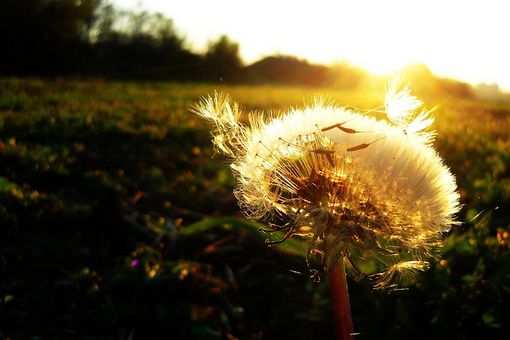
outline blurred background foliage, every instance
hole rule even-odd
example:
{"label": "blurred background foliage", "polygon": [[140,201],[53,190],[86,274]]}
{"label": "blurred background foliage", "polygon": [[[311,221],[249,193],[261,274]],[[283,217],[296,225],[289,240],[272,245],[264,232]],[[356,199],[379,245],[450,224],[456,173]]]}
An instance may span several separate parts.
{"label": "blurred background foliage", "polygon": [[[386,78],[374,76],[349,64],[318,65],[290,56],[271,56],[246,66],[239,57],[239,45],[225,36],[211,42],[204,54],[192,52],[169,18],[160,14],[122,11],[100,0],[4,0],[0,5],[0,44],[5,47],[0,54],[0,256],[0,338],[113,339],[173,338],[228,339],[333,338],[333,329],[327,286],[311,282],[303,257],[307,240],[292,239],[276,247],[268,247],[257,223],[244,220],[232,195],[233,180],[229,166],[211,150],[209,127],[188,112],[191,104],[216,90],[228,92],[247,110],[272,111],[311,104],[316,94],[348,106],[367,110],[381,106]],[[436,106],[436,148],[457,177],[463,207],[459,215],[460,224],[449,234],[440,260],[403,290],[388,292],[373,291],[368,280],[349,281],[355,329],[361,338],[505,338],[510,330],[508,308],[510,298],[510,105],[488,88],[480,89],[454,80],[435,77],[425,65],[412,65],[401,71],[428,108]]]}
{"label": "blurred background foliage", "polygon": [[[348,89],[370,85],[384,86],[385,81],[345,62],[330,66],[315,64],[292,56],[276,55],[266,57],[250,65],[244,65],[239,54],[239,44],[225,35],[209,42],[207,50],[201,53],[191,50],[184,34],[179,32],[171,19],[160,13],[141,12],[119,9],[106,0],[4,0],[0,5],[0,46],[5,46],[0,56],[0,76],[43,76],[106,77],[112,79],[130,79],[221,82],[232,83],[271,84]],[[483,96],[510,99],[488,85],[475,88],[459,81],[434,77],[426,65],[411,65],[404,73],[413,74],[408,80],[412,82],[416,79],[420,79],[418,91],[446,93],[463,97]]]}
{"label": "blurred background foliage", "polygon": [[[213,90],[227,91],[246,108],[261,110],[279,109],[311,102],[317,91],[330,98],[363,109],[378,106],[383,92],[352,90],[310,89],[299,87],[182,84],[162,82],[47,80],[12,78],[0,80],[0,226],[0,331],[8,338],[194,338],[329,338],[333,336],[327,286],[311,282],[302,256],[307,243],[293,239],[279,247],[266,247],[258,223],[243,221],[232,193],[233,181],[229,167],[211,150],[208,126],[188,113],[189,105]],[[414,281],[407,290],[388,292],[372,291],[367,280],[349,282],[355,329],[361,333],[360,338],[387,338],[432,337],[471,338],[504,336],[509,330],[507,306],[510,301],[509,116],[509,105],[443,97],[429,100],[428,106],[440,105],[436,112],[437,148],[457,176],[463,205],[459,218],[462,223],[447,236],[442,260]]]}

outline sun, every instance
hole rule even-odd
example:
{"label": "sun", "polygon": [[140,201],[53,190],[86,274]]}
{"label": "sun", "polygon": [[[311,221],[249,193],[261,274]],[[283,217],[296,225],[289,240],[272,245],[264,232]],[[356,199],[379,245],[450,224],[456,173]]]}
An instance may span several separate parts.
{"label": "sun", "polygon": [[412,58],[403,57],[398,54],[379,54],[377,58],[371,57],[363,58],[363,55],[353,59],[356,63],[358,65],[370,72],[379,75],[384,75],[392,73],[414,62]]}
{"label": "sun", "polygon": [[188,0],[177,5],[172,2],[156,0],[113,0],[122,7],[135,9],[138,3],[149,10],[164,12],[175,21],[176,27],[185,34],[188,43],[197,51],[204,51],[210,41],[224,34],[240,44],[241,57],[247,65],[270,55],[279,54],[292,55],[314,63],[333,64],[346,61],[376,74],[387,74],[411,63],[427,64],[436,75],[450,77],[469,82],[494,82],[510,91],[510,78],[507,71],[510,51],[503,43],[510,28],[507,18],[508,6],[504,1],[492,0],[467,2],[432,0],[425,2],[398,0],[379,1],[373,0],[344,1],[316,0],[313,4],[288,0],[273,1],[267,0],[236,2],[221,0],[210,2],[198,0]]}

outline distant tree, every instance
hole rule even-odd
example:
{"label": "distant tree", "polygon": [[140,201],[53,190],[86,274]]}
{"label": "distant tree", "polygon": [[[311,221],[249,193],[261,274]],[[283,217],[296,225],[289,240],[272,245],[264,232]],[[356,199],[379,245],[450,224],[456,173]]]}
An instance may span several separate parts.
{"label": "distant tree", "polygon": [[63,43],[81,41],[86,41],[88,32],[92,25],[96,17],[96,9],[100,6],[101,0],[82,0],[78,1],[74,0],[52,0],[44,1],[45,5],[45,13],[44,18],[48,20],[45,24],[47,34],[55,39],[56,43]]}
{"label": "distant tree", "polygon": [[444,95],[446,94],[452,96],[469,98],[473,97],[473,90],[470,85],[453,79],[443,78],[435,76],[427,65],[416,63],[418,64],[410,64],[401,69],[400,72],[404,77],[405,80],[412,83],[413,91],[421,97],[425,97],[429,95],[438,95],[436,94]]}
{"label": "distant tree", "polygon": [[5,0],[0,3],[0,74],[21,75],[44,75],[48,76],[72,74],[99,75],[128,78],[141,78],[196,79],[202,75],[203,57],[191,52],[184,47],[184,39],[177,33],[172,20],[160,13],[136,12],[119,10],[106,0]]}
{"label": "distant tree", "polygon": [[70,67],[87,53],[87,33],[95,19],[96,10],[102,0],[27,0],[23,1],[15,0],[3,0],[0,4],[0,46],[2,46],[2,53],[0,53],[0,73],[5,73],[23,74],[53,72],[57,69],[62,70]]}
{"label": "distant tree", "polygon": [[323,85],[330,86],[337,88],[342,88],[349,89],[354,88],[361,85],[360,84],[368,78],[368,75],[366,71],[360,68],[350,64],[346,62],[342,62],[334,65],[330,67],[326,78]]}
{"label": "distant tree", "polygon": [[508,101],[510,100],[510,95],[503,92],[500,88],[498,84],[494,83],[490,84],[484,83],[478,83],[474,89],[474,93],[477,97],[482,99]]}
{"label": "distant tree", "polygon": [[98,18],[91,30],[90,41],[94,50],[94,69],[105,75],[124,78],[152,78],[188,80],[197,78],[200,73],[197,66],[201,61],[200,56],[188,51],[184,46],[184,39],[177,32],[172,20],[160,13],[137,12],[118,10],[107,4],[99,12]]}
{"label": "distant tree", "polygon": [[239,55],[239,44],[230,40],[225,34],[216,41],[210,42],[205,57],[205,63],[206,67],[205,72],[208,80],[217,81],[236,81],[241,80],[242,61]]}
{"label": "distant tree", "polygon": [[246,77],[249,82],[258,83],[265,83],[293,85],[316,86],[324,85],[325,80],[328,75],[328,67],[321,65],[311,64],[305,60],[302,60],[292,56],[278,55],[264,58],[251,65],[246,68]]}
{"label": "distant tree", "polygon": [[466,83],[457,80],[445,78],[437,78],[437,84],[436,86],[438,93],[445,93],[455,97],[474,98],[474,92],[472,86]]}
{"label": "distant tree", "polygon": [[97,16],[96,20],[94,24],[89,31],[89,41],[93,43],[108,41],[113,39],[116,33],[114,27],[115,22],[118,16],[118,12],[112,4],[108,3],[105,3],[97,9]]}
{"label": "distant tree", "polygon": [[265,83],[308,86],[326,86],[338,88],[353,88],[359,85],[361,81],[368,77],[366,71],[344,62],[331,66],[309,63],[308,61],[291,56],[281,55],[277,55],[264,58],[245,68],[246,76],[246,81],[253,83]]}

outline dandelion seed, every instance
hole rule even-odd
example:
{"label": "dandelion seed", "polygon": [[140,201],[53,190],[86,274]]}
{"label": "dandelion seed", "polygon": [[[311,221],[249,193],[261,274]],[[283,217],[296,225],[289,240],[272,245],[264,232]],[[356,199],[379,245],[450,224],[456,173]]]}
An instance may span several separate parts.
{"label": "dandelion seed", "polygon": [[402,129],[407,134],[414,134],[423,138],[428,143],[430,143],[434,137],[434,132],[425,132],[424,130],[430,126],[434,120],[430,115],[431,111],[423,109],[416,115],[415,113],[417,109],[423,105],[423,103],[410,93],[411,91],[409,87],[403,87],[401,84],[402,80],[398,77],[395,77],[390,83],[388,87],[385,99],[385,106],[388,119],[396,126]]}
{"label": "dandelion seed", "polygon": [[[426,110],[414,117],[412,112],[422,105],[407,89],[402,92],[391,87],[386,100],[386,110],[392,124],[374,119],[346,107],[339,107],[317,101],[314,105],[265,120],[250,114],[250,127],[238,122],[241,114],[237,105],[224,95],[217,94],[204,100],[195,107],[193,111],[214,123],[213,140],[218,150],[231,158],[233,171],[238,182],[235,192],[241,207],[249,218],[268,221],[275,220],[286,221],[286,225],[274,227],[289,237],[299,230],[306,230],[311,239],[309,253],[318,252],[323,254],[326,269],[345,257],[357,274],[372,276],[376,288],[389,287],[407,277],[428,268],[427,259],[433,257],[441,245],[442,233],[448,231],[455,222],[453,217],[459,208],[455,179],[430,144],[432,134],[423,131],[433,121]],[[378,265],[376,272],[361,272],[365,260]]]}

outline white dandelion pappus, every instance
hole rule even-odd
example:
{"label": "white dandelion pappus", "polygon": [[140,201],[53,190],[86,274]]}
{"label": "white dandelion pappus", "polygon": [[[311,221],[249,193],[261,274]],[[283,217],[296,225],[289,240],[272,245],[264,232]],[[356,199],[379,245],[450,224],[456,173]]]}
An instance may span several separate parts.
{"label": "white dandelion pappus", "polygon": [[[213,142],[219,150],[231,158],[231,165],[238,183],[235,193],[244,212],[252,219],[286,221],[278,230],[286,231],[286,238],[307,229],[312,236],[310,248],[323,253],[326,268],[342,258],[348,259],[355,274],[371,274],[377,288],[386,287],[403,276],[428,269],[426,259],[432,257],[441,246],[442,236],[455,222],[453,216],[459,208],[455,179],[430,144],[430,134],[421,131],[426,124],[422,118],[414,130],[403,130],[401,124],[410,111],[418,107],[413,98],[406,98],[409,92],[397,94],[398,105],[387,104],[396,127],[345,108],[326,104],[318,100],[312,107],[292,110],[285,114],[265,120],[250,115],[250,127],[239,123],[240,114],[237,105],[232,103],[227,96],[217,94],[204,100],[194,108],[195,113],[214,122]],[[377,267],[377,271],[365,273],[368,261]],[[398,108],[407,111],[400,114],[394,110]]]}
{"label": "white dandelion pappus", "polygon": [[416,110],[424,104],[417,98],[411,94],[411,88],[400,85],[402,81],[398,76],[389,83],[386,94],[385,101],[385,108],[388,119],[395,125],[400,128],[406,133],[415,134],[424,137],[427,142],[431,142],[434,136],[434,133],[426,132],[422,132],[433,123],[434,119],[430,116],[431,111],[423,109],[416,115],[415,114]]}

